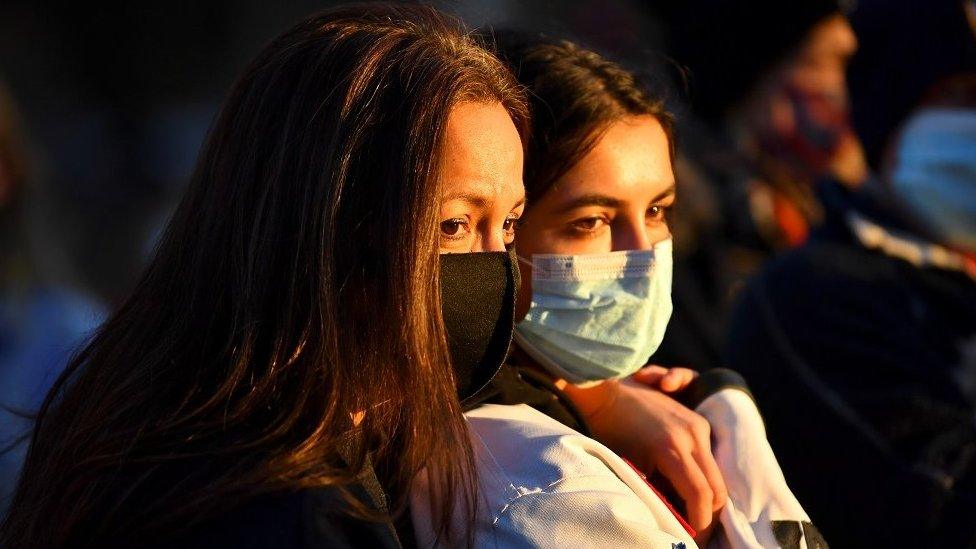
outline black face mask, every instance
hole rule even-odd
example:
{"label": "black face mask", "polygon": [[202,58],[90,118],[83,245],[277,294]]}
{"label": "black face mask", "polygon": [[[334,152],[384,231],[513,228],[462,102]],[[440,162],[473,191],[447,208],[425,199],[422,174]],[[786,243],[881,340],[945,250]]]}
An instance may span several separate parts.
{"label": "black face mask", "polygon": [[440,255],[440,273],[442,312],[447,333],[450,353],[455,373],[459,398],[463,401],[470,398],[487,385],[500,368],[506,356],[513,337],[515,300],[520,282],[519,268],[513,252],[483,252],[476,253],[444,254]]}

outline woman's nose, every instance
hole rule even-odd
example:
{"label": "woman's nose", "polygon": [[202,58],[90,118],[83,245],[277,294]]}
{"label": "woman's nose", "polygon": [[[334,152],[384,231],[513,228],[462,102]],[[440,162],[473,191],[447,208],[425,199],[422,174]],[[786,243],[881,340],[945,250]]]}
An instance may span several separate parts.
{"label": "woman's nose", "polygon": [[487,252],[506,251],[506,241],[503,231],[497,230],[490,230],[481,232],[481,237],[478,239],[472,252]]}
{"label": "woman's nose", "polygon": [[623,220],[618,224],[612,228],[612,245],[613,251],[638,250],[648,250],[652,249],[654,244],[651,240],[647,227],[642,217],[639,221],[632,219]]}

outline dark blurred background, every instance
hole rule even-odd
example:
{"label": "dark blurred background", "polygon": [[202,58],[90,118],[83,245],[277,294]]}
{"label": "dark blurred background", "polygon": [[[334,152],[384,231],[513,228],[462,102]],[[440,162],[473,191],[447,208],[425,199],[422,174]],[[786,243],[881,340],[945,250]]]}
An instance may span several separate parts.
{"label": "dark blurred background", "polygon": [[[112,305],[126,294],[193,165],[197,150],[215,110],[234,76],[268,39],[305,14],[331,4],[309,0],[289,0],[270,3],[251,0],[83,3],[6,0],[0,4],[0,74],[21,114],[33,168],[31,204],[36,246],[43,250],[44,276],[75,285]],[[959,23],[933,0],[861,0],[849,14],[861,45],[850,70],[854,122],[871,160],[876,163],[887,135],[923,93],[925,86],[955,63],[964,46],[941,35],[938,30]],[[459,15],[471,26],[490,24],[536,29],[579,40],[633,66],[660,60],[661,28],[641,1],[559,1],[477,0],[436,4]]]}
{"label": "dark blurred background", "polygon": [[[0,404],[29,411],[39,404],[80,334],[89,333],[129,293],[192,172],[197,152],[224,94],[234,78],[265,43],[310,12],[338,3],[307,0],[215,0],[82,3],[65,1],[3,0],[0,4],[0,212],[0,275],[5,299],[0,302]],[[757,227],[752,172],[740,177],[738,164],[727,171],[723,153],[746,157],[729,136],[728,120],[710,119],[705,107],[741,75],[745,90],[759,98],[764,75],[795,53],[824,14],[841,13],[853,30],[858,46],[845,74],[849,92],[838,127],[814,128],[857,137],[869,173],[883,173],[897,130],[939,81],[960,73],[976,74],[976,3],[971,0],[818,0],[733,2],[722,0],[473,0],[429,2],[475,26],[513,27],[575,40],[646,76],[665,97],[678,119],[679,222],[676,226],[675,314],[658,360],[702,368],[727,365],[722,356],[732,298],[739,286],[774,257],[804,243],[810,228],[824,220],[819,206],[799,227],[798,237],[784,244],[778,236],[761,242],[762,231],[737,232],[739,212]],[[829,492],[817,501],[819,466],[791,425],[771,414],[770,437],[801,500],[826,517],[827,539],[836,539],[859,518],[845,507],[856,495],[836,501]],[[976,396],[958,406],[965,460],[976,470]],[[894,483],[906,466],[886,454],[878,459],[878,485]],[[14,476],[21,451],[0,456],[0,476]],[[0,413],[0,436],[30,425]],[[961,521],[971,523],[976,501],[976,489],[966,492]],[[874,439],[859,431],[850,437],[875,459]],[[976,255],[970,254],[973,280],[955,281],[976,297]],[[906,507],[906,517],[879,510],[886,520],[911,522],[919,509]],[[931,483],[926,480],[916,500],[921,507],[939,508],[928,499]],[[780,365],[778,359],[750,378],[757,386]],[[827,409],[824,422],[840,416],[820,394],[810,398]],[[976,388],[976,354],[961,361],[973,368],[967,375]],[[870,363],[877,356],[912,357],[893,350],[883,356],[868,344]],[[828,446],[848,423],[823,433]],[[795,10],[827,8],[805,21]],[[852,370],[834,355],[828,357],[841,374]],[[812,196],[813,181],[789,187]],[[863,473],[854,467],[849,480],[853,492]],[[776,396],[786,385],[769,382],[769,394]],[[748,158],[750,171],[764,160],[761,154]],[[787,230],[793,226],[788,215],[774,220]],[[784,322],[785,329],[805,332],[803,324]],[[777,402],[759,397],[760,406],[770,411]],[[880,360],[876,369],[886,376],[890,365]],[[909,454],[925,445],[911,439]],[[757,341],[764,357],[768,338]],[[846,344],[845,334],[834,334],[833,340]],[[722,12],[699,7],[723,4]],[[920,376],[913,370],[906,387]],[[947,429],[933,423],[936,435]],[[907,432],[899,422],[893,431]],[[0,514],[4,487],[0,482]]]}

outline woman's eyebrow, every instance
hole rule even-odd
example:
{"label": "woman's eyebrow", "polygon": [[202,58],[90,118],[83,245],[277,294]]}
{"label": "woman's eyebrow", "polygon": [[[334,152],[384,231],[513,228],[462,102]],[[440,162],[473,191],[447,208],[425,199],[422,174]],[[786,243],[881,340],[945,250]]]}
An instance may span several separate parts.
{"label": "woman's eyebrow", "polygon": [[[468,191],[460,191],[445,195],[442,199],[442,203],[449,202],[455,200],[461,200],[475,207],[482,208],[486,207],[491,199],[487,196]],[[511,209],[516,209],[526,204],[526,196],[523,194],[519,200],[514,205]]]}
{"label": "woman's eyebrow", "polygon": [[455,200],[461,200],[475,207],[482,208],[488,204],[489,199],[487,196],[465,191],[460,191],[458,192],[450,193],[442,197],[441,203],[445,203]]}
{"label": "woman's eyebrow", "polygon": [[620,206],[622,201],[616,198],[597,193],[592,193],[579,196],[565,203],[558,208],[556,213],[564,213],[579,208],[589,206],[598,206],[610,208],[615,208]]}
{"label": "woman's eyebrow", "polygon": [[527,202],[527,198],[524,194],[519,201],[513,206],[513,210],[518,208],[526,204]]}
{"label": "woman's eyebrow", "polygon": [[656,202],[662,200],[671,196],[675,195],[676,191],[675,183],[671,183],[671,185],[665,190],[659,194],[654,198],[653,198],[651,202]]}
{"label": "woman's eyebrow", "polygon": [[[617,198],[602,194],[596,193],[592,193],[579,196],[565,203],[558,208],[555,213],[563,213],[571,211],[578,208],[590,206],[597,206],[609,208],[615,208],[620,207],[623,201]],[[671,183],[669,187],[660,193],[651,200],[652,203],[665,199],[675,194],[675,184]]]}

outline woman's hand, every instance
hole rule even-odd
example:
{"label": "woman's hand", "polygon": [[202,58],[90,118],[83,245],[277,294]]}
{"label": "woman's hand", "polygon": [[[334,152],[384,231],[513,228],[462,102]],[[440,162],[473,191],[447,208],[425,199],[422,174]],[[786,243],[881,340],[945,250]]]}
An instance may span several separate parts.
{"label": "woman's hand", "polygon": [[582,413],[595,438],[648,474],[656,470],[671,482],[686,504],[689,524],[700,533],[710,530],[714,517],[727,500],[726,487],[710,450],[710,427],[706,420],[661,391],[673,392],[688,384],[696,374],[686,369],[668,369],[652,366],[635,373],[635,379],[613,380],[586,389],[567,384],[562,388]]}
{"label": "woman's hand", "polygon": [[688,368],[676,367],[668,368],[655,365],[650,365],[643,368],[631,376],[633,380],[666,393],[675,393],[687,387],[699,374],[695,371]]}

